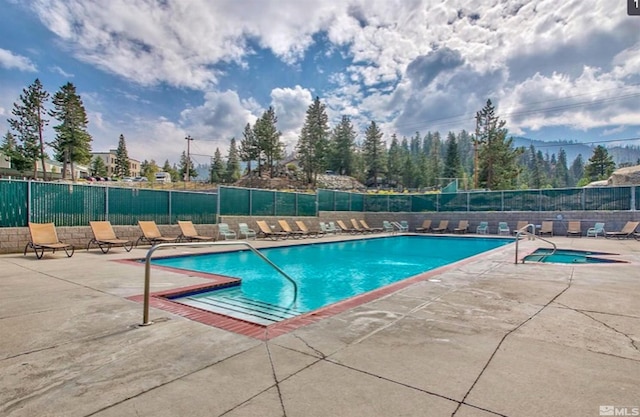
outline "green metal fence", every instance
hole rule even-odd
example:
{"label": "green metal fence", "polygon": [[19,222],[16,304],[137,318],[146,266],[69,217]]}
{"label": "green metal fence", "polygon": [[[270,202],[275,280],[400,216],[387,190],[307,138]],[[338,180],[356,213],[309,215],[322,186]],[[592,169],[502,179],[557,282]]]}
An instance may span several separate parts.
{"label": "green metal fence", "polygon": [[364,194],[319,189],[317,194],[296,193],[267,190],[230,187],[220,187],[218,193],[203,193],[61,183],[50,183],[16,180],[0,180],[0,227],[24,227],[30,222],[52,222],[60,226],[72,226],[87,225],[90,220],[108,220],[116,225],[135,225],[138,220],[152,220],[160,224],[171,224],[179,220],[191,220],[197,223],[216,224],[218,215],[239,216],[316,216],[319,211],[396,212],[498,211],[623,211],[636,210],[640,204],[640,186],[556,189],[444,193],[438,194]]}
{"label": "green metal fence", "polygon": [[316,194],[310,194],[258,189],[252,189],[221,186],[218,191],[220,195],[220,215],[251,216],[316,216],[317,211],[316,206]]}
{"label": "green metal fence", "polygon": [[160,224],[170,224],[179,219],[190,220],[199,223],[216,223],[217,215],[217,194],[115,187],[64,183],[51,183],[28,181],[0,180],[0,227],[24,227],[30,222],[42,223],[53,222],[58,226],[75,226],[86,225],[93,220],[108,220],[115,225],[135,225],[138,220],[152,220]]}

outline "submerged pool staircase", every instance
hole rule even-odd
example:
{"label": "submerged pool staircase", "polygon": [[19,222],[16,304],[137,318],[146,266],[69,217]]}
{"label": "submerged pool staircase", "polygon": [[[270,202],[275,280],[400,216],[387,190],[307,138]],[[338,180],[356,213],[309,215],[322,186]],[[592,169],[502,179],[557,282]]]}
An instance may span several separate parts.
{"label": "submerged pool staircase", "polygon": [[[145,258],[145,275],[143,307],[143,321],[140,326],[146,326],[154,323],[149,319],[150,299],[151,261],[152,255],[156,250],[168,247],[177,247],[184,246],[188,247],[207,246],[225,246],[238,245],[245,246],[292,284],[293,288],[293,296],[289,308],[284,308],[239,296],[232,296],[220,297],[221,292],[207,301],[209,311],[216,312],[229,316],[239,318],[259,324],[264,324],[255,320],[260,320],[268,324],[301,314],[294,309],[298,295],[298,285],[292,278],[249,243],[242,241],[218,241],[215,242],[159,243],[149,249]],[[201,308],[206,307],[201,304]],[[249,316],[254,318],[249,320]]]}
{"label": "submerged pool staircase", "polygon": [[298,316],[304,312],[292,307],[283,307],[246,297],[239,287],[235,287],[212,292],[205,296],[201,296],[195,295],[176,298],[173,301],[212,312],[266,326],[275,323]]}

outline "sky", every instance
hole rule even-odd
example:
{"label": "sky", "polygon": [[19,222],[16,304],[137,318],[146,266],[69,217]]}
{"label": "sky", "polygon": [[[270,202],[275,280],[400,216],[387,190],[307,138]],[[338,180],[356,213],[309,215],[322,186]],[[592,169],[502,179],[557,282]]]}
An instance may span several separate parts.
{"label": "sky", "polygon": [[[188,142],[193,162],[206,165],[218,147],[225,157],[232,136],[239,142],[246,123],[254,123],[270,105],[274,107],[287,152],[293,152],[309,105],[316,96],[325,104],[332,128],[344,114],[350,117],[362,141],[366,127],[374,120],[381,128],[388,144],[393,133],[401,138],[438,131],[442,134],[475,129],[475,115],[490,98],[511,135],[546,141],[563,140],[592,143],[640,145],[640,33],[640,16],[628,16],[625,0],[321,0],[0,0],[0,132],[8,130],[12,109],[22,91],[38,78],[52,95],[66,82],[74,83],[87,111],[93,151],[102,152],[116,148],[120,134],[125,136],[129,158],[177,163]],[[45,140],[55,138],[50,122]]]}

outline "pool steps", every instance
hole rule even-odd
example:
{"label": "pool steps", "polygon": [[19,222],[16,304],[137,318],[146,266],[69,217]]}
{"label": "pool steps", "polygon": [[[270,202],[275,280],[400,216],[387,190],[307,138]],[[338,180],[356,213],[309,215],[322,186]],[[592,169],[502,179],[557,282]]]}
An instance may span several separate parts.
{"label": "pool steps", "polygon": [[300,315],[302,312],[292,308],[286,308],[245,297],[240,288],[234,288],[212,293],[210,296],[204,297],[191,296],[173,299],[174,301],[194,307],[236,318],[265,326]]}

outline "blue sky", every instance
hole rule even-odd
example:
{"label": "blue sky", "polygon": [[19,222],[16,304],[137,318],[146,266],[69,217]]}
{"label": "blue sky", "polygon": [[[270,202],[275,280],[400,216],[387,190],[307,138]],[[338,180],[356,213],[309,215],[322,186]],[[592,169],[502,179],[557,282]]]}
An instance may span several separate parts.
{"label": "blue sky", "polygon": [[[240,139],[246,123],[253,123],[269,105],[275,108],[283,141],[293,150],[309,104],[316,95],[326,104],[332,124],[348,114],[361,134],[372,119],[382,127],[386,139],[392,135],[411,136],[418,132],[474,130],[474,114],[491,98],[511,134],[549,141],[561,139],[589,142],[618,140],[625,144],[640,145],[640,127],[640,16],[627,16],[625,1],[599,0],[477,0],[395,0],[117,0],[103,1],[81,0],[0,0],[0,128],[8,129],[7,119],[21,91],[38,77],[52,94],[68,81],[74,83],[87,109],[95,152],[115,148],[120,134],[125,136],[130,158],[176,162],[186,147],[185,136],[192,136],[191,149],[195,163],[207,163],[217,146],[225,156],[231,136]],[[53,140],[51,128],[46,139]]]}

